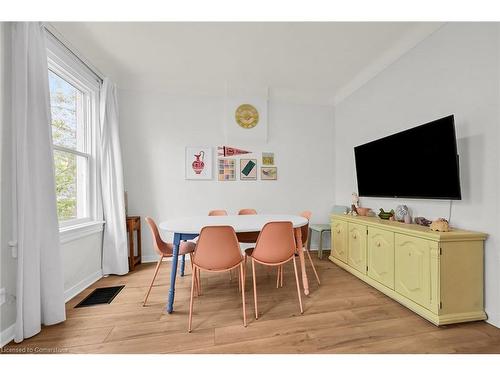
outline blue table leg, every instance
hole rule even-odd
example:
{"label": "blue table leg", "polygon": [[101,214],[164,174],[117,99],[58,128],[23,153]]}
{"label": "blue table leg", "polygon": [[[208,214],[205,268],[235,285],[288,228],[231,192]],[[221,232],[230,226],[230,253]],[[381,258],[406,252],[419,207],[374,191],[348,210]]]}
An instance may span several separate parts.
{"label": "blue table leg", "polygon": [[185,268],[185,255],[182,255],[181,260],[180,268],[181,268],[180,270],[180,274],[183,278],[184,274]]}
{"label": "blue table leg", "polygon": [[[170,286],[168,298],[167,310],[168,314],[173,312],[173,307],[175,295],[175,286],[177,270],[178,265],[178,261],[180,242],[190,240],[195,238],[199,235],[198,233],[188,234],[184,234],[174,233],[173,247],[172,266],[170,280]],[[185,262],[185,254],[181,258],[181,276],[185,275],[184,274]]]}
{"label": "blue table leg", "polygon": [[177,268],[178,262],[179,244],[180,246],[181,235],[177,233],[174,234],[173,249],[172,266],[171,270],[170,285],[168,300],[167,313],[173,313],[173,307],[175,292],[175,287]]}

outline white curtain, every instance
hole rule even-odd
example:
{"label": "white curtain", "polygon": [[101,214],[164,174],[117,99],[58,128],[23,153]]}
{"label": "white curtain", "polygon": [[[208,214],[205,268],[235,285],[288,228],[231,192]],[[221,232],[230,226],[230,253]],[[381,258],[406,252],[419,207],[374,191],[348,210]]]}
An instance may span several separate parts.
{"label": "white curtain", "polygon": [[17,286],[15,341],[19,342],[40,332],[42,324],[47,325],[55,324],[65,320],[64,287],[56,202],[49,95],[47,56],[45,45],[45,32],[41,23],[30,23],[20,22],[12,24],[12,110],[13,158],[15,165],[13,169],[15,222],[18,253]]}
{"label": "white curtain", "polygon": [[100,127],[101,149],[101,184],[103,208],[105,223],[103,238],[103,251],[102,262],[103,274],[113,274],[122,275],[129,272],[125,210],[123,176],[121,152],[119,138],[118,106],[116,86],[105,77],[100,94]]}

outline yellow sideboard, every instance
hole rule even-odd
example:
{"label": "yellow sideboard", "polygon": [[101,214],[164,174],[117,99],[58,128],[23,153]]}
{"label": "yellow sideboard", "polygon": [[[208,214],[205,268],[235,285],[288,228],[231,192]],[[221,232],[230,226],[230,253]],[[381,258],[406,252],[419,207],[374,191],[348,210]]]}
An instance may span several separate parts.
{"label": "yellow sideboard", "polygon": [[433,323],[439,325],[486,319],[483,296],[484,252],[484,242],[487,236],[483,233],[453,229],[449,232],[433,232],[429,228],[413,224],[407,224],[370,217],[343,215],[331,215],[332,250],[329,259],[336,264]]}

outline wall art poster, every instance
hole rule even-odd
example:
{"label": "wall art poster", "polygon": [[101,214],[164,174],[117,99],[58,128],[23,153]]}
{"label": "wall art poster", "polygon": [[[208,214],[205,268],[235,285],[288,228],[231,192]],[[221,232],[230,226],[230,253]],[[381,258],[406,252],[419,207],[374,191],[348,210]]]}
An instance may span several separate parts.
{"label": "wall art poster", "polygon": [[240,159],[240,180],[257,180],[257,160],[255,159]]}
{"label": "wall art poster", "polygon": [[234,159],[225,159],[219,158],[218,161],[218,180],[221,181],[232,181],[236,180],[236,169],[235,167],[236,163]]}
{"label": "wall art poster", "polygon": [[262,155],[262,165],[273,165],[275,164],[274,159],[274,153],[268,152],[263,152]]}
{"label": "wall art poster", "polygon": [[261,167],[261,180],[277,180],[277,167]]}
{"label": "wall art poster", "polygon": [[185,179],[202,180],[211,180],[213,177],[213,162],[212,155],[213,151],[212,147],[202,146],[188,146],[185,150]]}

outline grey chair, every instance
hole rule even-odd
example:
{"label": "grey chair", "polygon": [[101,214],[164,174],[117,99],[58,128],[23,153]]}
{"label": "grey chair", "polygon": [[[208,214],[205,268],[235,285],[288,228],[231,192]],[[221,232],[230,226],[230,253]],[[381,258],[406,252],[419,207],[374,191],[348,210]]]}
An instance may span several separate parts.
{"label": "grey chair", "polygon": [[[323,233],[327,232],[331,232],[331,224],[309,224],[309,234],[308,239],[307,248],[310,249],[311,238],[314,233],[318,233],[319,236],[318,258],[321,259],[323,258]],[[338,213],[342,214],[348,211],[350,209],[346,206],[335,205],[331,212],[334,213]]]}

